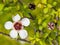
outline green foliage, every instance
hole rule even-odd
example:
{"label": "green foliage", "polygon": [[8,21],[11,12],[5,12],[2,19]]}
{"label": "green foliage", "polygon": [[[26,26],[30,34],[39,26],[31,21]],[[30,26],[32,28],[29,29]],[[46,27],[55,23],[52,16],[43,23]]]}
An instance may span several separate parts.
{"label": "green foliage", "polygon": [[[12,16],[17,15],[15,14],[19,14],[22,18],[26,17],[30,19],[30,25],[27,27],[24,28],[28,31],[28,39],[27,40],[31,42],[29,44],[28,42],[24,45],[35,45],[33,44],[38,45],[51,45],[56,43],[54,41],[54,43],[51,41],[55,40],[59,43],[57,44],[60,45],[60,30],[56,27],[60,26],[60,4],[60,0],[0,0],[0,32],[5,32],[3,33],[9,34],[10,32],[11,31],[7,31],[4,27],[5,22],[10,21],[12,21]],[[9,37],[5,35],[1,34],[0,35],[0,44],[3,45],[21,45],[20,41],[15,40],[17,39],[12,39]],[[55,25],[54,29],[50,30],[48,28],[48,24],[49,22],[53,22],[54,24],[57,23],[57,26]],[[29,9],[28,7],[30,3],[37,5],[35,6],[37,7],[33,10]],[[56,18],[56,17],[59,17],[58,21]]]}

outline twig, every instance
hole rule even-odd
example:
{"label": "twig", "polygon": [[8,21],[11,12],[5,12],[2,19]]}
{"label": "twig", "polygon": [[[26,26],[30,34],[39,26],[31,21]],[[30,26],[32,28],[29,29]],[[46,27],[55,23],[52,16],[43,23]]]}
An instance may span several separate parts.
{"label": "twig", "polygon": [[27,13],[30,15],[30,19],[34,20],[34,18],[31,13]]}
{"label": "twig", "polygon": [[2,34],[6,36],[10,37],[10,35],[2,32],[0,32],[0,34]]}
{"label": "twig", "polygon": [[20,40],[25,42],[32,43],[30,41],[23,39],[18,38],[17,40]]}
{"label": "twig", "polygon": [[54,7],[51,7],[56,11],[58,10]]}
{"label": "twig", "polygon": [[[17,40],[19,40],[30,43],[30,41],[26,41],[28,40],[18,38]],[[10,35],[2,32],[0,32],[0,34],[10,37]]]}
{"label": "twig", "polygon": [[18,0],[18,2],[22,5],[23,5],[22,0]]}

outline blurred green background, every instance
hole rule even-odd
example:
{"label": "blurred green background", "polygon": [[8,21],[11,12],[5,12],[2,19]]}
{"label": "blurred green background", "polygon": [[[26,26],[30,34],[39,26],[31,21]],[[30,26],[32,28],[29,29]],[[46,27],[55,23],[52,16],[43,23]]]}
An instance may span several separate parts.
{"label": "blurred green background", "polygon": [[[60,24],[60,0],[0,0],[0,45],[60,45],[60,30],[58,29],[57,28],[58,25],[59,27]],[[17,15],[15,14],[19,14],[22,18],[26,17],[30,19],[30,25],[27,27],[24,28],[28,31],[28,37],[27,41],[25,40],[21,40],[13,39],[10,37],[4,34],[9,34],[10,31],[6,30],[4,27],[5,22],[10,21],[12,21],[12,16]],[[55,28],[51,30],[47,29],[49,28],[47,27],[49,22],[54,22],[54,24],[57,23],[57,25],[56,27],[56,25],[55,24]],[[56,17],[59,17],[58,21],[56,18]],[[21,41],[25,42],[23,43],[19,42]],[[32,6],[32,8],[30,4],[34,5]]]}

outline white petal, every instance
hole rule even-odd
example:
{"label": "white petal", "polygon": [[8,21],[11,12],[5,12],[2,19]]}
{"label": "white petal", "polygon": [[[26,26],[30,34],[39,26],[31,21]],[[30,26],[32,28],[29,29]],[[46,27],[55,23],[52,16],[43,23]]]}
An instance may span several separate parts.
{"label": "white petal", "polygon": [[20,30],[19,33],[21,39],[23,39],[27,38],[28,34],[26,30]]}
{"label": "white petal", "polygon": [[17,38],[18,33],[17,32],[16,30],[12,30],[10,33],[10,37],[13,38]]}
{"label": "white petal", "polygon": [[12,18],[14,22],[15,21],[16,22],[20,20],[21,16],[20,18],[19,14],[18,14]]}
{"label": "white petal", "polygon": [[10,21],[9,21],[5,23],[4,27],[7,29],[12,29],[13,23]]}
{"label": "white petal", "polygon": [[30,24],[30,20],[28,18],[24,18],[21,20],[22,24],[22,25],[27,26]]}

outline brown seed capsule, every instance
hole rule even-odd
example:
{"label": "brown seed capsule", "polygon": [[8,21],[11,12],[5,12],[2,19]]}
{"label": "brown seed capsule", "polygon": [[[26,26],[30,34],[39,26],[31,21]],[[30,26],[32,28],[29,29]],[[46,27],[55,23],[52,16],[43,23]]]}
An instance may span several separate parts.
{"label": "brown seed capsule", "polygon": [[34,4],[29,4],[28,8],[29,6],[29,10],[30,8],[32,10],[36,8],[36,5]]}

